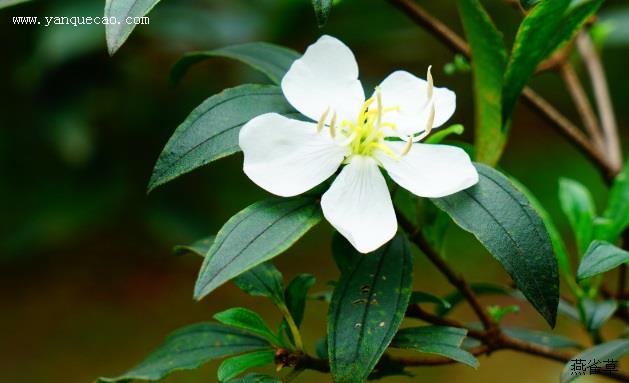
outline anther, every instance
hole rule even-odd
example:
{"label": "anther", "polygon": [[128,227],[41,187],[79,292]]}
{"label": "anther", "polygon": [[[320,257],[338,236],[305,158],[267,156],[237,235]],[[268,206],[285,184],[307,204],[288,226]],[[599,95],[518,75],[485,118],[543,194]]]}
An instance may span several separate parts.
{"label": "anther", "polygon": [[317,127],[317,132],[320,132],[323,128],[325,124],[325,121],[330,110],[330,107],[328,107],[324,112],[318,122]]}
{"label": "anther", "polygon": [[429,66],[427,72],[427,96],[428,100],[431,100],[433,96],[433,89],[434,83],[433,78],[431,72],[431,67],[433,66]]}
{"label": "anther", "polygon": [[337,115],[336,111],[335,111],[332,117],[331,122],[329,127],[330,129],[330,133],[332,138],[335,138],[336,134],[336,125]]}
{"label": "anther", "polygon": [[404,156],[410,152],[413,142],[413,141],[412,137],[409,136],[406,146],[404,148],[401,153],[401,156]]}

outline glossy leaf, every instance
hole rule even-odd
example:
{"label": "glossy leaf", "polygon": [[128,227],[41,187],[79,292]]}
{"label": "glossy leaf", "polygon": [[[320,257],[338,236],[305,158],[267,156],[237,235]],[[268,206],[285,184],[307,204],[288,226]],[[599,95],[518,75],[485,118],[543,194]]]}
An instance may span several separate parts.
{"label": "glossy leaf", "polygon": [[111,23],[106,25],[106,38],[109,54],[112,55],[118,50],[127,39],[136,26],[135,24],[126,22],[128,17],[132,18],[142,17],[149,13],[160,0],[106,0],[104,16],[110,19],[115,18],[119,23]]}
{"label": "glossy leaf", "polygon": [[538,64],[551,53],[551,42],[557,33],[562,23],[562,16],[567,10],[571,0],[543,0],[530,11],[519,26],[505,75],[503,88],[502,111],[502,118],[503,130],[507,125],[516,104],[518,98],[529,78],[534,72]]}
{"label": "glossy leaf", "polygon": [[153,171],[148,187],[149,192],[158,186],[163,184],[206,164],[239,151],[238,136],[241,127],[252,118],[265,113],[274,112],[290,116],[296,113],[285,99],[280,88],[275,86],[246,84],[233,88],[227,89],[220,93],[209,98],[191,112],[185,120],[175,131],[160,155]]}
{"label": "glossy leaf", "polygon": [[615,300],[608,300],[600,302],[597,302],[590,299],[583,299],[583,307],[586,318],[586,328],[590,331],[597,331],[610,319],[619,306]]}
{"label": "glossy leaf", "polygon": [[[469,284],[471,290],[477,295],[511,295],[511,290],[500,285],[489,283],[478,282]],[[445,316],[457,305],[465,301],[465,298],[459,290],[455,290],[442,298],[451,306],[448,308],[443,307],[436,310],[436,314],[439,316]]]}
{"label": "glossy leaf", "polygon": [[557,266],[549,236],[541,219],[524,195],[515,188],[504,175],[489,167],[481,164],[476,164],[480,179],[477,185],[450,196],[433,200],[437,206],[449,214],[456,224],[474,235],[502,265],[528,300],[552,327],[555,323],[559,296],[559,284]]}
{"label": "glossy leaf", "polygon": [[580,255],[585,254],[586,250],[593,238],[593,224],[595,216],[595,208],[593,199],[588,189],[583,185],[576,181],[564,178],[559,180],[559,198],[561,207],[571,226],[576,239]]}
{"label": "glossy leaf", "polygon": [[437,326],[418,327],[406,328],[399,331],[390,345],[397,348],[409,349],[420,352],[433,354],[449,358],[465,364],[474,368],[478,368],[478,362],[474,356],[461,348],[462,343],[466,336],[467,330],[461,328]]}
{"label": "glossy leaf", "polygon": [[474,81],[475,122],[475,144],[476,160],[493,166],[499,161],[507,139],[506,133],[502,128],[502,91],[503,79],[507,64],[507,55],[502,36],[495,26],[479,0],[458,0],[458,6],[466,36],[469,42],[472,56],[472,69]]}
{"label": "glossy leaf", "polygon": [[549,55],[569,42],[590,18],[596,13],[605,0],[572,0],[568,9],[562,18],[562,22],[557,32],[550,41],[550,45],[548,49]]}
{"label": "glossy leaf", "polygon": [[323,27],[326,23],[331,11],[333,0],[311,0],[314,9],[317,22],[319,27]]}
{"label": "glossy leaf", "polygon": [[363,382],[369,375],[396,333],[404,316],[411,293],[412,273],[412,258],[406,238],[398,233],[392,240],[377,251],[364,255],[358,253],[349,246],[344,249],[354,254],[344,258],[353,260],[351,266],[342,273],[339,282],[334,291],[328,314],[328,347],[331,372],[336,383]]}
{"label": "glossy leaf", "polygon": [[253,204],[232,217],[221,229],[218,233],[215,241],[203,263],[196,282],[194,298],[199,300],[227,281],[284,252],[321,219],[320,207],[316,200],[306,197],[267,200]]}
{"label": "glossy leaf", "polygon": [[259,314],[246,308],[236,307],[218,313],[213,316],[216,320],[226,325],[242,329],[265,339],[274,344],[280,344],[274,333],[269,328]]}
{"label": "glossy leaf", "polygon": [[6,8],[12,6],[27,2],[31,1],[29,0],[0,0],[0,9]]}
{"label": "glossy leaf", "polygon": [[611,221],[611,225],[610,232],[607,237],[608,237],[610,241],[615,241],[624,229],[625,230],[629,225],[629,162],[626,163],[622,172],[617,175],[610,190],[609,200],[607,208],[604,213],[604,217]]}
{"label": "glossy leaf", "polygon": [[601,241],[593,241],[589,247],[579,266],[577,273],[577,278],[580,280],[609,271],[620,265],[629,261],[629,252],[615,246],[609,243]]}
{"label": "glossy leaf", "polygon": [[179,256],[182,255],[192,254],[200,256],[205,257],[209,249],[214,242],[215,236],[211,234],[211,236],[198,240],[193,243],[189,245],[181,245],[175,246],[173,250],[174,254]]}
{"label": "glossy leaf", "polygon": [[549,213],[546,210],[541,203],[532,193],[532,192],[521,183],[512,177],[511,182],[524,194],[531,204],[531,205],[540,216],[549,235],[554,252],[558,262],[558,266],[563,276],[573,291],[578,289],[573,273],[569,255],[567,249],[560,232]]}
{"label": "glossy leaf", "polygon": [[523,9],[528,10],[530,9],[539,3],[542,0],[520,0],[520,3],[523,8]]}
{"label": "glossy leaf", "polygon": [[275,353],[273,350],[261,350],[255,352],[244,354],[227,359],[222,362],[217,371],[217,375],[219,382],[227,382],[251,368],[258,367],[274,363]]}
{"label": "glossy leaf", "polygon": [[548,332],[514,327],[507,327],[503,326],[502,328],[504,333],[509,336],[520,340],[552,348],[581,348],[581,345],[572,339],[559,335]]}
{"label": "glossy leaf", "polygon": [[308,291],[316,281],[316,278],[310,274],[300,274],[295,277],[288,285],[285,292],[285,296],[286,304],[297,326],[299,327],[303,321],[306,299],[307,299]]}
{"label": "glossy leaf", "polygon": [[187,53],[180,59],[176,62],[171,71],[171,83],[176,84],[184,76],[191,66],[207,59],[215,57],[222,57],[229,58],[240,61],[250,66],[266,75],[271,81],[278,85],[280,84],[281,80],[294,61],[300,57],[300,54],[290,49],[277,45],[264,42],[251,42],[242,44],[229,46],[213,50],[192,52]]}
{"label": "glossy leaf", "polygon": [[274,377],[266,375],[255,373],[251,373],[239,378],[229,380],[229,383],[282,383],[282,381]]}
{"label": "glossy leaf", "polygon": [[154,381],[162,378],[174,371],[197,368],[210,360],[271,347],[266,340],[234,328],[214,323],[199,323],[182,328],[174,332],[166,338],[162,344],[142,362],[127,372],[119,376],[111,378],[100,378],[98,382],[126,382],[133,379]]}
{"label": "glossy leaf", "polygon": [[572,361],[578,359],[587,361],[596,360],[602,361],[611,359],[612,360],[618,360],[629,352],[629,339],[619,339],[600,344],[586,350],[572,358],[565,366],[561,374],[560,383],[568,383],[580,376],[571,373]]}
{"label": "glossy leaf", "polygon": [[276,304],[284,302],[283,281],[282,275],[276,267],[270,262],[264,262],[235,278],[234,282],[240,289],[253,296],[261,296],[269,298]]}

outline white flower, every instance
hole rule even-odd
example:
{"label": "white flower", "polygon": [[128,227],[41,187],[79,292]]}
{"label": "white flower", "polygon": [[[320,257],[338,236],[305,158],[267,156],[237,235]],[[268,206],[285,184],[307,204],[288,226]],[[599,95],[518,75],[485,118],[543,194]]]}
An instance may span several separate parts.
{"label": "white flower", "polygon": [[388,76],[376,89],[372,97],[366,100],[358,75],[357,63],[351,50],[336,38],[323,35],[316,43],[310,46],[302,57],[294,62],[282,81],[281,86],[286,99],[298,111],[315,122],[293,120],[275,113],[267,113],[254,118],[242,127],[238,141],[244,154],[244,171],[253,182],[271,193],[286,197],[303,193],[322,183],[344,165],[329,189],[322,195],[321,204],[324,216],[359,251],[365,253],[375,250],[390,240],[397,232],[397,221],[388,187],[378,167],[383,167],[393,181],[419,197],[443,197],[467,188],[478,182],[478,175],[467,154],[458,147],[417,143],[430,133],[431,129],[445,123],[455,111],[455,94],[447,88],[434,88],[429,68],[426,82],[405,71],[397,71]]}

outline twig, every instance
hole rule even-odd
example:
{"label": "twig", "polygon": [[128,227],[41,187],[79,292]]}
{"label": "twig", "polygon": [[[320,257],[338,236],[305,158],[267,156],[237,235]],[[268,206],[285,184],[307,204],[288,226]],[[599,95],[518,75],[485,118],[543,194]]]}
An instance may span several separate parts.
{"label": "twig", "polygon": [[[531,89],[526,87],[523,92],[523,97],[525,101],[542,115],[555,128],[582,151],[603,171],[603,175],[609,180],[617,173],[618,169],[610,165],[604,156],[572,122],[564,116],[553,106]],[[423,8],[411,0],[386,0],[402,11],[417,24],[423,27],[450,49],[470,58],[470,48],[466,42],[446,25],[435,18]]]}
{"label": "twig", "polygon": [[605,72],[599,56],[588,33],[582,30],[577,37],[577,46],[586,67],[589,72],[595,97],[597,103],[606,144],[606,150],[610,165],[616,173],[621,170],[622,164],[622,153],[618,133],[618,129]]}
{"label": "twig", "polygon": [[562,78],[572,98],[577,110],[580,115],[584,125],[597,149],[601,152],[606,151],[606,145],[602,135],[600,126],[596,115],[578,76],[570,63],[566,62],[558,66],[558,71]]}

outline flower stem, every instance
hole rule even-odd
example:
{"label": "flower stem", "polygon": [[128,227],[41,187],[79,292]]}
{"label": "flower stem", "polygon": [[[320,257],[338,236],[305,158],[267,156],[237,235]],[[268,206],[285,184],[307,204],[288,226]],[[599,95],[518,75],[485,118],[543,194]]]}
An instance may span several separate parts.
{"label": "flower stem", "polygon": [[303,352],[303,343],[301,335],[298,327],[295,322],[293,317],[287,307],[285,303],[279,303],[278,307],[284,318],[290,330],[294,343],[295,347],[298,352]]}

